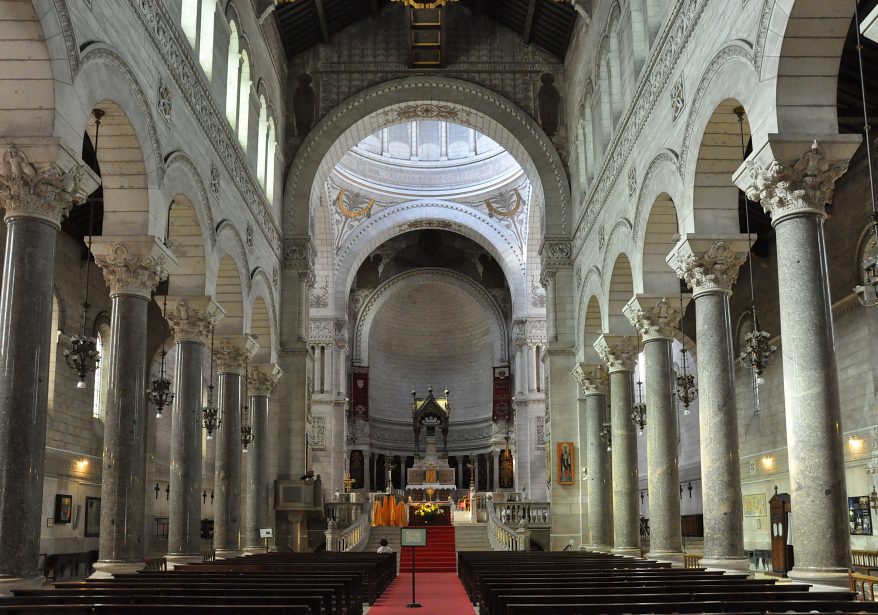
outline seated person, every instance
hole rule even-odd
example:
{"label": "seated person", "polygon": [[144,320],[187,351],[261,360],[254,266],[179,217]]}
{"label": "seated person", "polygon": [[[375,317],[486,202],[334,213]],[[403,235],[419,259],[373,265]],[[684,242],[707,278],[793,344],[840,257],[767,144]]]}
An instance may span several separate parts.
{"label": "seated person", "polygon": [[393,553],[393,549],[389,545],[387,539],[381,539],[379,548],[377,549],[377,553],[382,554]]}

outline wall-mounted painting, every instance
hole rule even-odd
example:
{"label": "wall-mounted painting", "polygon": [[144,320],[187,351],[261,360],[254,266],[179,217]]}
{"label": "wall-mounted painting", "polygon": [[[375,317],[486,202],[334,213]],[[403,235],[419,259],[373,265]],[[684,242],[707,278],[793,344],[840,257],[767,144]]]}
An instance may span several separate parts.
{"label": "wall-mounted painting", "polygon": [[743,497],[743,501],[744,517],[766,517],[766,495],[764,494],[745,494]]}
{"label": "wall-mounted painting", "polygon": [[70,523],[72,520],[72,495],[66,494],[56,494],[55,501],[55,508],[54,519],[55,523]]}
{"label": "wall-mounted painting", "polygon": [[575,485],[573,469],[575,465],[574,452],[574,442],[560,442],[557,444],[558,478],[558,485]]}
{"label": "wall-mounted painting", "polygon": [[870,501],[868,496],[859,496],[857,497],[849,497],[849,522],[851,535],[873,535],[871,518]]}
{"label": "wall-mounted painting", "polygon": [[96,497],[86,497],[85,527],[84,532],[84,537],[95,537],[99,536],[100,526],[101,504],[101,499]]}

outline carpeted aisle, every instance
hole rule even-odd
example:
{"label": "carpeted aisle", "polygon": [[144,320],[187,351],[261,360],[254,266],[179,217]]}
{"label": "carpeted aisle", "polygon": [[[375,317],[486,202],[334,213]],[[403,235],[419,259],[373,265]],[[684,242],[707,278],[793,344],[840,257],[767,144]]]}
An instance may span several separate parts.
{"label": "carpeted aisle", "polygon": [[475,611],[466,594],[463,587],[455,573],[431,572],[433,573],[418,573],[416,577],[416,599],[423,607],[418,609],[405,607],[411,600],[411,574],[400,573],[380,598],[368,611],[368,615],[472,615]]}

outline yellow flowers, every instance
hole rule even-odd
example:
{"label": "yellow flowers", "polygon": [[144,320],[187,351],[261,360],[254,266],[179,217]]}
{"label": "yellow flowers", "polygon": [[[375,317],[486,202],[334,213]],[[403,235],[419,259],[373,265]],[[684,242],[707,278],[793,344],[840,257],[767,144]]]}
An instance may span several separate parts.
{"label": "yellow flowers", "polygon": [[416,505],[415,514],[422,517],[431,517],[439,515],[444,514],[443,509],[435,504],[430,502],[427,502]]}

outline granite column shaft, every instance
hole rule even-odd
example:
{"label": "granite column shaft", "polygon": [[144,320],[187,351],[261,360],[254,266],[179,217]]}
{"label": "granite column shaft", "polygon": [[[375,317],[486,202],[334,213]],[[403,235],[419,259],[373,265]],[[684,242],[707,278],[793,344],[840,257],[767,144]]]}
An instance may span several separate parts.
{"label": "granite column shaft", "polygon": [[585,419],[587,433],[586,456],[586,465],[588,473],[587,486],[589,509],[589,541],[588,546],[590,550],[610,552],[613,542],[612,489],[612,476],[610,454],[607,450],[607,444],[599,437],[606,418],[606,394],[595,391],[590,393],[587,390],[585,401]]}
{"label": "granite column shaft", "polygon": [[223,421],[216,432],[214,526],[214,547],[219,557],[231,557],[238,554],[240,521],[241,479],[241,412],[242,376],[239,372],[219,371],[219,406]]}
{"label": "granite column shaft", "polygon": [[269,493],[268,460],[268,396],[255,394],[250,396],[250,407],[253,441],[248,448],[247,461],[246,504],[244,546],[249,549],[260,548],[264,545],[259,533],[260,528],[268,528],[273,526],[269,519],[268,503]]}

